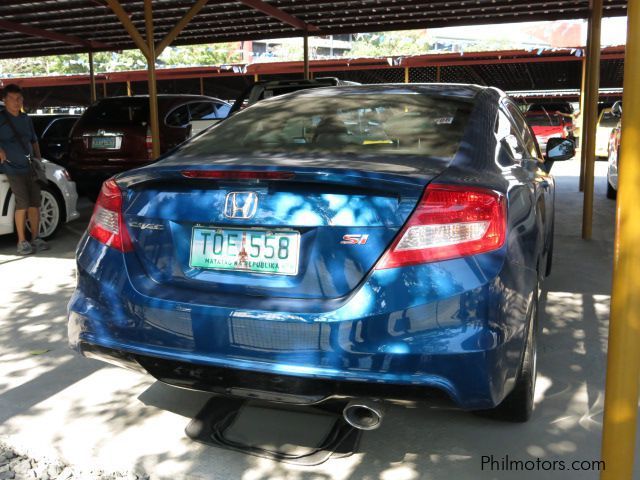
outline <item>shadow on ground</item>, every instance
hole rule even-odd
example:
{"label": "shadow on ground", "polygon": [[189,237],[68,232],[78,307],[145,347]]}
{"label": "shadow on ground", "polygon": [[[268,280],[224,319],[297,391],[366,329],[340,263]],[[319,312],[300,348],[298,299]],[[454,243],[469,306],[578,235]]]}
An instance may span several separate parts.
{"label": "shadow on ground", "polygon": [[[571,461],[599,460],[612,255],[614,203],[604,197],[604,177],[597,177],[593,241],[585,242],[580,239],[581,203],[573,164],[555,168],[558,187],[554,268],[544,287],[541,310],[543,331],[540,348],[537,407],[532,420],[526,424],[501,423],[447,407],[418,403],[391,404],[381,429],[363,434],[359,452],[348,458],[331,460],[320,466],[302,468],[190,442],[182,430],[211,395],[172,388],[144,376],[73,355],[66,347],[66,303],[72,292],[74,276],[73,252],[80,228],[64,230],[44,260],[12,258],[13,243],[0,238],[0,274],[8,287],[0,294],[0,345],[2,362],[0,384],[0,434],[25,449],[57,455],[66,460],[100,468],[131,469],[151,473],[153,478],[305,479],[398,479],[599,478],[596,471],[571,471]],[[522,472],[492,470],[482,462],[493,455],[492,459],[566,461],[566,471]]]}

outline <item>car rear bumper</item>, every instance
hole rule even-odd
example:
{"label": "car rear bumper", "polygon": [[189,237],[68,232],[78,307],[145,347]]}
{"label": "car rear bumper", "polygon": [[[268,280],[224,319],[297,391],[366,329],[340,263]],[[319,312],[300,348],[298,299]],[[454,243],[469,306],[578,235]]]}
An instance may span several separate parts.
{"label": "car rear bumper", "polygon": [[234,396],[245,397],[295,404],[314,404],[338,397],[346,398],[369,397],[392,399],[436,400],[450,402],[448,395],[440,388],[431,388],[417,384],[404,385],[348,380],[341,381],[329,378],[309,377],[277,373],[268,373],[192,363],[184,361],[130,353],[122,350],[103,347],[81,341],[77,348],[84,356],[134,370],[147,372],[162,382],[179,387]]}
{"label": "car rear bumper", "polygon": [[[485,409],[497,405],[510,389],[520,363],[529,297],[518,293],[526,290],[527,284],[513,284],[529,276],[496,259],[480,258],[463,282],[448,283],[447,268],[460,268],[462,260],[443,262],[434,271],[440,271],[439,291],[429,295],[410,294],[414,302],[401,310],[383,282],[371,278],[349,299],[333,312],[297,313],[200,305],[187,305],[140,294],[127,279],[121,254],[86,237],[79,245],[78,284],[69,305],[69,339],[71,347],[86,355],[141,367],[159,380],[183,387],[234,394],[245,392],[267,398],[296,403],[312,403],[336,396],[356,396],[369,389],[439,390],[464,409]],[[375,294],[364,302],[361,293],[372,285]],[[95,268],[98,257],[107,268]]]}

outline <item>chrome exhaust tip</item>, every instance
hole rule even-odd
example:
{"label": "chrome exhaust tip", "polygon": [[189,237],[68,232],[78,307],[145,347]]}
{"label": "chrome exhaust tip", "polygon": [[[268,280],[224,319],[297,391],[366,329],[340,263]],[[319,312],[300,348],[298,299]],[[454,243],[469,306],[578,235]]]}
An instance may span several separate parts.
{"label": "chrome exhaust tip", "polygon": [[381,424],[384,413],[382,404],[376,401],[367,399],[354,399],[347,404],[343,410],[343,416],[346,422],[355,428],[362,430],[373,430],[378,428]]}

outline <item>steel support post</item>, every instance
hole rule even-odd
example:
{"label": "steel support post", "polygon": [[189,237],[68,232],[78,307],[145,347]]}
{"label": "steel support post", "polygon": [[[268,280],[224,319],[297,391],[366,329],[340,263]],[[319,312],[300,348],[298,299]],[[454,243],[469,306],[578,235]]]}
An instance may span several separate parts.
{"label": "steel support post", "polygon": [[131,82],[132,81],[128,80],[126,82],[126,88],[127,96],[132,96]]}
{"label": "steel support post", "polygon": [[89,60],[90,85],[90,93],[91,103],[93,103],[97,100],[96,85],[94,67],[94,60],[93,53],[91,50],[88,54]]}
{"label": "steel support post", "polygon": [[410,74],[409,67],[405,67],[404,70],[404,83],[410,83]]}
{"label": "steel support post", "polygon": [[147,58],[148,66],[148,81],[149,91],[150,113],[150,123],[152,139],[152,153],[153,159],[159,158],[160,152],[159,123],[158,114],[157,89],[156,79],[155,64],[156,59],[154,41],[154,28],[153,21],[152,0],[144,0],[144,6],[145,20],[147,47],[149,54]]}
{"label": "steel support post", "polygon": [[303,51],[304,59],[304,79],[307,80],[310,78],[309,75],[309,56],[308,35],[305,31],[305,33],[303,37],[303,47],[304,53]]}
{"label": "steel support post", "polygon": [[609,333],[602,447],[602,457],[606,468],[601,473],[601,480],[631,480],[633,473],[637,422],[640,370],[640,212],[637,199],[637,189],[640,184],[640,153],[636,148],[640,141],[640,0],[628,0],[628,23],[623,86],[623,111],[621,147],[619,154],[619,173],[616,212],[616,224],[613,279]]}
{"label": "steel support post", "polygon": [[583,146],[583,152],[585,163],[584,190],[582,234],[582,238],[586,240],[591,239],[592,234],[594,179],[595,139],[597,116],[597,108],[599,91],[600,45],[601,22],[603,7],[603,0],[591,0],[590,26],[588,34],[590,39],[590,54],[587,58],[587,84],[585,104],[586,116],[584,121],[586,126],[585,130],[586,136]]}
{"label": "steel support post", "polygon": [[[583,56],[581,64],[582,68],[580,95],[580,102],[579,106],[580,112],[580,145],[581,149],[580,166],[579,191],[583,192],[584,188],[585,158],[584,154],[585,150],[584,146],[586,140],[585,105],[585,93],[587,77],[587,69],[586,56]],[[587,45],[585,52],[589,52],[589,46]]]}

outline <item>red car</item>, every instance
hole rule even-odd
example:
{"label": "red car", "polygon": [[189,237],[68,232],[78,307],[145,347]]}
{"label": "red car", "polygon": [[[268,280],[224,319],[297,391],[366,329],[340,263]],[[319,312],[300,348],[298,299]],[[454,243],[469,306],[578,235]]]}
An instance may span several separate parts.
{"label": "red car", "polygon": [[549,138],[569,138],[574,139],[573,127],[573,109],[569,103],[550,103],[548,104],[533,104],[525,114],[526,119],[535,134],[541,150],[544,151]]}
{"label": "red car", "polygon": [[[112,97],[102,99],[86,110],[71,132],[68,169],[79,190],[91,198],[96,198],[103,181],[118,173],[153,162],[149,113],[149,99],[147,95],[134,96]],[[231,105],[221,100],[207,96],[176,94],[176,95],[158,95],[158,105],[160,129],[160,152],[164,153],[183,142],[195,133],[227,116]]]}

